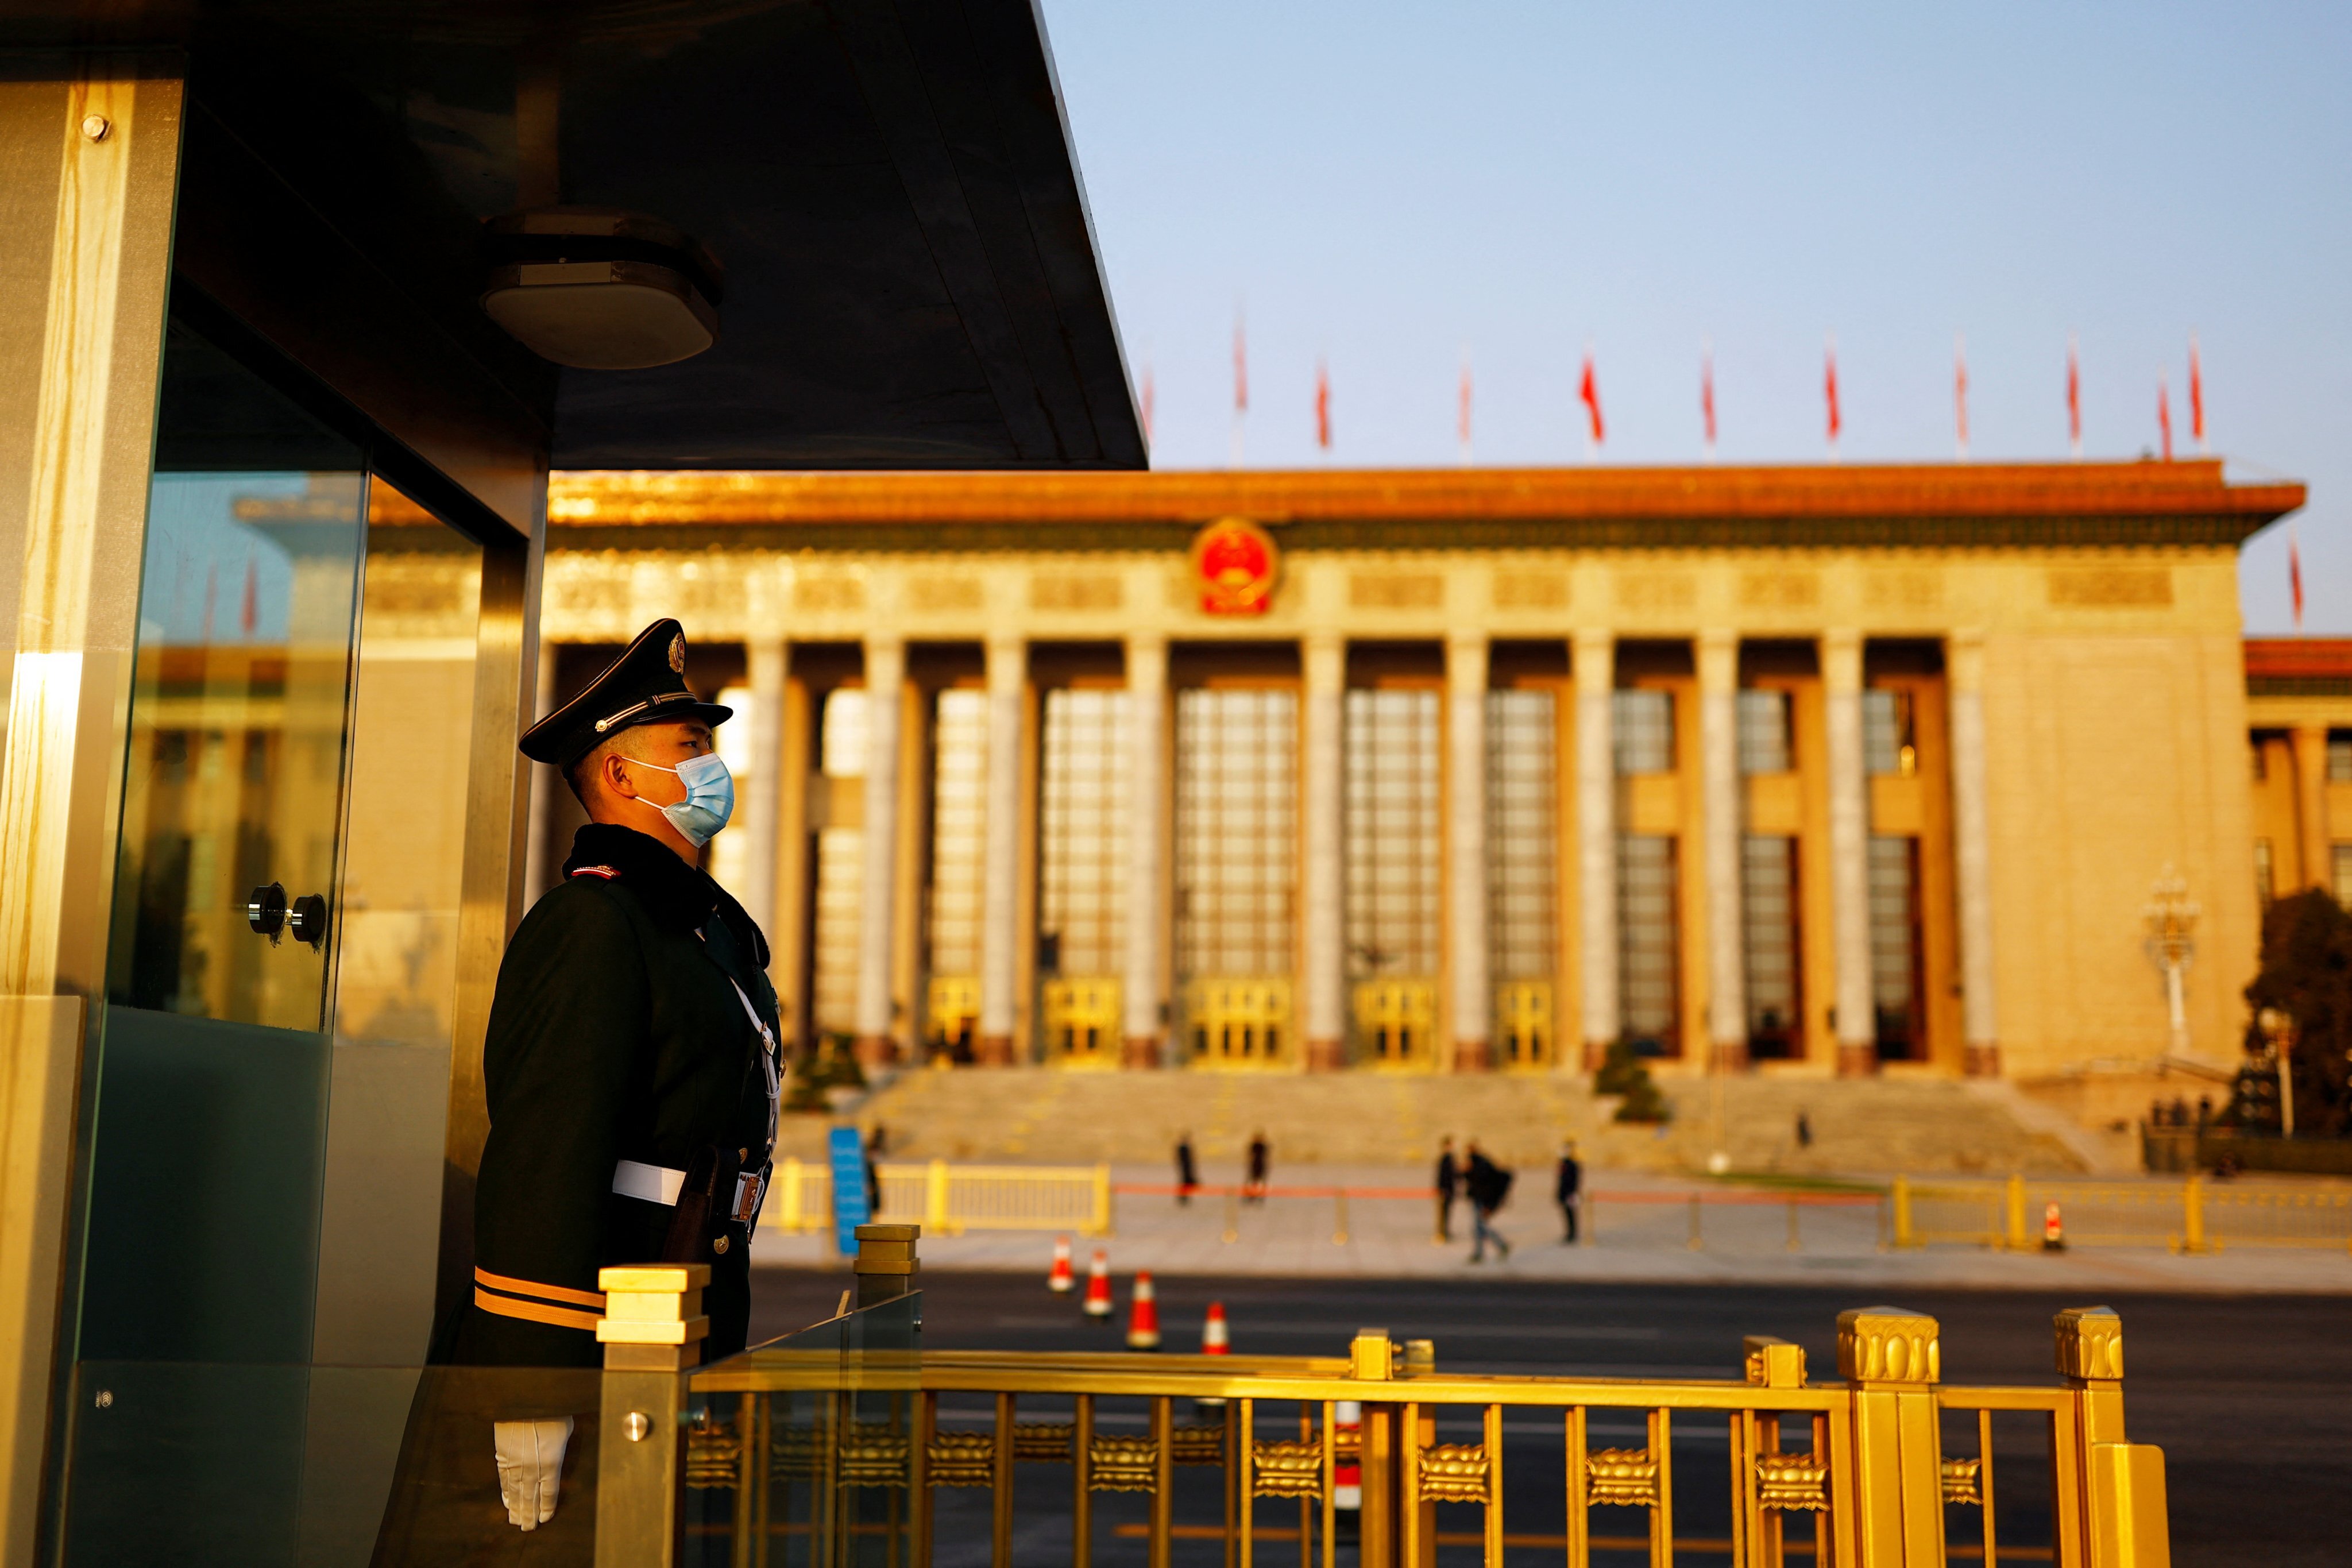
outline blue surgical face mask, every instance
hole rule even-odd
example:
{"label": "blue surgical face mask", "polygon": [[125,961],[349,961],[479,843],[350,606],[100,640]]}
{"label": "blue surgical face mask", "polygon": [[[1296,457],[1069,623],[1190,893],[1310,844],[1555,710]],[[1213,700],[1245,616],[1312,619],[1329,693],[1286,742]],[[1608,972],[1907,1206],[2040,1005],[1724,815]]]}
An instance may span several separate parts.
{"label": "blue surgical face mask", "polygon": [[677,833],[698,849],[729,822],[735,798],[732,775],[722,759],[714,752],[689,757],[674,769],[635,759],[627,759],[630,763],[675,773],[688,791],[684,800],[656,806]]}

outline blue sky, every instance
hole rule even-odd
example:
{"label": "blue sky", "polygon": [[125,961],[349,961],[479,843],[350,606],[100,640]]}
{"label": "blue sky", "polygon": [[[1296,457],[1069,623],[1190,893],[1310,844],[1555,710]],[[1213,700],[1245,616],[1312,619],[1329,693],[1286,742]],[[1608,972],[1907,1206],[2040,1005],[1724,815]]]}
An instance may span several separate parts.
{"label": "blue sky", "polygon": [[[1713,340],[1723,462],[1822,458],[1823,339],[1837,337],[1846,461],[1950,458],[1954,334],[1967,334],[1972,455],[1983,460],[2063,458],[2065,342],[2079,335],[2087,455],[2125,458],[2158,446],[2157,378],[2170,375],[2178,451],[2188,454],[2187,345],[2200,337],[2211,440],[2237,477],[2291,475],[2312,486],[2299,530],[2311,633],[2352,634],[2352,5],[1973,5],[1963,6],[1390,4],[1385,0],[1043,0],[1067,110],[1131,365],[1154,380],[1157,467],[1223,466],[1231,456],[1231,338],[1237,307],[1247,314],[1252,386],[1244,461],[1255,467],[1315,464],[1311,392],[1318,355],[1331,366],[1336,464],[1453,464],[1457,381],[1465,352],[1475,373],[1475,458],[1483,464],[1583,461],[1576,375],[1587,343],[1595,351],[1612,463],[1688,462],[1699,457],[1698,354]],[[2288,630],[2284,524],[2249,544],[2241,574],[2249,631]]]}

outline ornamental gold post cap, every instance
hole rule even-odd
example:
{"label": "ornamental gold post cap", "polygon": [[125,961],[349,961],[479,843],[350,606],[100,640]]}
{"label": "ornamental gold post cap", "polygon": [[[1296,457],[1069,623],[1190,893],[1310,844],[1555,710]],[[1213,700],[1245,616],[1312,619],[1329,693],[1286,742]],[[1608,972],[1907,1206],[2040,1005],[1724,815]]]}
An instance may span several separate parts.
{"label": "ornamental gold post cap", "polygon": [[1350,1375],[1356,1379],[1387,1381],[1394,1377],[1396,1347],[1385,1328],[1360,1328],[1350,1345]]}
{"label": "ornamental gold post cap", "polygon": [[2056,1314],[2053,1321],[2056,1370],[2062,1376],[2083,1381],[2119,1381],[2123,1375],[2123,1346],[2119,1314],[2105,1305],[2065,1309]]}
{"label": "ornamental gold post cap", "polygon": [[1804,1347],[1771,1335],[1753,1335],[1743,1338],[1742,1350],[1746,1382],[1751,1385],[1773,1388],[1793,1388],[1804,1385],[1806,1368]]}
{"label": "ornamental gold post cap", "polygon": [[1930,1315],[1884,1306],[1849,1310],[1839,1316],[1838,1356],[1841,1376],[1853,1383],[1927,1386],[1940,1381],[1939,1323]]}

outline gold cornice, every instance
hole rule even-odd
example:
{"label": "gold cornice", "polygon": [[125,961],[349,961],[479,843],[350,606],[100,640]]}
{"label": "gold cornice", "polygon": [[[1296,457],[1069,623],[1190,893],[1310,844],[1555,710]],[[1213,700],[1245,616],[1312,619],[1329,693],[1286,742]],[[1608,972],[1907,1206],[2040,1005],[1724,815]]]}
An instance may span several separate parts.
{"label": "gold cornice", "polygon": [[550,522],[561,526],[777,524],[1119,523],[1189,524],[1235,515],[1268,523],[1456,520],[1827,520],[2229,517],[2248,531],[2305,504],[2301,483],[2229,485],[2219,459],[2167,463],[1981,465],[1828,465],[1764,468],[1633,468],[1102,472],[838,473],[695,471],[577,471],[551,476]]}

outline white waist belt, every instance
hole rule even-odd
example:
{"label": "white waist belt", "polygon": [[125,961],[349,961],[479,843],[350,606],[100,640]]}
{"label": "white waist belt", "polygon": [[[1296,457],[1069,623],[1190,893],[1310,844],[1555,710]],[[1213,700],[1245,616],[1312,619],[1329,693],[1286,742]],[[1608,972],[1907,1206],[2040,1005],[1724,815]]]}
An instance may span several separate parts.
{"label": "white waist belt", "polygon": [[[679,1198],[687,1173],[681,1170],[656,1166],[625,1159],[616,1163],[611,1189],[615,1194],[673,1207]],[[730,1216],[748,1223],[761,1187],[757,1173],[741,1173],[738,1177]]]}

